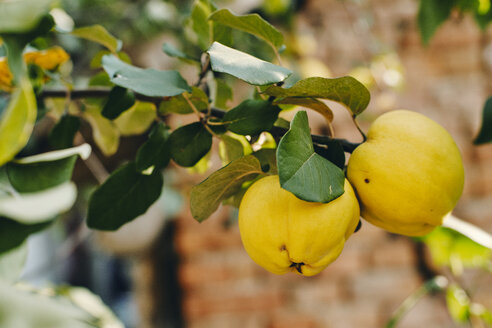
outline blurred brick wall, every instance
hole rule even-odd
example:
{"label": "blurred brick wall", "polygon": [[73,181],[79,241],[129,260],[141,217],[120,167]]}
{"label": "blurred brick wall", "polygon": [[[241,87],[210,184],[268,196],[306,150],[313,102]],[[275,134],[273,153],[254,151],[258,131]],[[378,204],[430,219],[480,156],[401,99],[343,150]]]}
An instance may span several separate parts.
{"label": "blurred brick wall", "polygon": [[[407,238],[391,236],[367,223],[348,241],[341,257],[318,276],[307,278],[292,274],[281,276],[271,274],[259,267],[248,257],[241,244],[237,225],[229,223],[230,209],[222,208],[215,216],[200,224],[193,220],[187,211],[177,221],[176,245],[180,258],[179,277],[183,290],[183,309],[187,326],[193,328],[251,327],[284,328],[288,327],[307,328],[383,327],[393,311],[422,281],[416,269],[416,258],[413,244]],[[492,48],[491,33],[482,35],[470,17],[456,18],[447,22],[437,33],[427,48],[422,47],[416,25],[417,0],[378,0],[353,2],[329,0],[310,0],[300,18],[297,27],[304,33],[312,33],[318,42],[318,57],[338,76],[347,74],[356,63],[370,61],[371,53],[366,41],[370,40],[398,53],[405,71],[405,89],[393,95],[394,108],[405,108],[421,112],[437,121],[450,131],[456,140],[464,156],[466,175],[465,193],[456,210],[456,214],[492,232],[492,146],[473,147],[471,142],[479,127],[482,106],[488,94],[492,94],[491,70],[485,57],[486,49]],[[447,314],[443,297],[429,296],[422,301],[404,318],[399,327],[455,327]],[[335,106],[336,112],[335,128],[339,136],[355,140],[359,138],[346,113]],[[479,288],[473,292],[477,299],[492,309],[492,278],[488,276],[479,281]],[[365,130],[373,117],[381,113],[376,90],[366,116],[360,118]],[[373,24],[369,29],[361,27],[360,17],[368,18]]]}

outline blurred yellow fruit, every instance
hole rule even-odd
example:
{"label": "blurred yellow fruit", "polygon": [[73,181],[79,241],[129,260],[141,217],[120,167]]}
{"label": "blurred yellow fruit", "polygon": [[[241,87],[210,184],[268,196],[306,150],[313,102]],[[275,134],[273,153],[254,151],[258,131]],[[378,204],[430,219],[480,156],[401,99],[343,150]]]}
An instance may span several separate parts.
{"label": "blurred yellow fruit", "polygon": [[281,188],[278,176],[268,176],[257,181],[246,192],[241,202],[239,210],[239,227],[243,244],[250,257],[258,264],[274,274],[283,274],[289,272],[295,272],[307,276],[311,276],[319,273],[339,256],[348,237],[354,232],[359,220],[359,206],[352,188],[347,180],[345,180],[345,191],[343,195],[328,203],[307,202],[299,199],[287,190]]}
{"label": "blurred yellow fruit", "polygon": [[55,69],[56,67],[65,62],[69,59],[69,55],[61,48],[56,46],[45,50],[39,51],[28,52],[24,54],[24,59],[27,64],[34,64],[44,69],[49,70]]}
{"label": "blurred yellow fruit", "polygon": [[454,208],[463,190],[464,172],[461,155],[450,134],[440,125],[421,114],[405,110],[396,110],[384,114],[374,121],[368,132],[367,141],[355,149],[348,163],[347,176],[354,188],[360,201],[362,217],[373,224],[394,233],[412,236],[424,235],[442,223],[443,218]]}

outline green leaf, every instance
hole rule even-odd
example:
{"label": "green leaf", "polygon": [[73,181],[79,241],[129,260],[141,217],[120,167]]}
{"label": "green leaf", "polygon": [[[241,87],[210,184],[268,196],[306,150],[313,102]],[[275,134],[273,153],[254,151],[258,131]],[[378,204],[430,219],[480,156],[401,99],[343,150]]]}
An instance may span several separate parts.
{"label": "green leaf", "polygon": [[313,77],[301,80],[296,83],[290,88],[286,89],[276,86],[271,86],[263,93],[278,98],[297,97],[304,98],[320,98],[327,99],[338,102],[347,107],[353,115],[357,115],[364,111],[368,105],[370,100],[370,93],[364,85],[351,76],[336,78],[332,79],[319,77]]}
{"label": "green leaf", "polygon": [[213,71],[226,73],[236,77],[252,85],[266,85],[280,82],[286,79],[292,72],[288,69],[270,63],[245,53],[216,42],[214,42],[207,52],[210,56],[211,64]]}
{"label": "green leaf", "polygon": [[35,28],[41,18],[49,12],[51,4],[55,1],[51,0],[18,0],[16,1],[0,1],[0,33],[20,33],[27,32]]}
{"label": "green leaf", "polygon": [[179,128],[174,131],[169,138],[171,156],[174,161],[181,166],[186,167],[192,167],[204,156],[208,153],[212,145],[212,136],[200,122],[196,122]]}
{"label": "green leaf", "polygon": [[451,316],[455,322],[460,323],[464,323],[468,321],[470,316],[470,301],[465,291],[457,285],[453,284],[448,287],[446,293],[446,301],[448,310]]}
{"label": "green leaf", "polygon": [[492,142],[492,97],[489,97],[485,103],[483,110],[482,123],[481,129],[477,136],[473,142],[474,144],[478,145],[487,143]]}
{"label": "green leaf", "polygon": [[232,162],[226,166],[213,173],[205,180],[192,188],[190,196],[190,206],[192,215],[196,220],[200,222],[208,218],[218,207],[222,201],[230,197],[240,190],[242,184],[257,177],[259,174],[263,174],[258,159],[252,155],[248,155]]}
{"label": "green leaf", "polygon": [[73,205],[76,199],[77,191],[74,183],[70,182],[69,182],[47,189],[37,192],[16,194],[15,196],[5,196],[0,198],[0,216],[15,220],[22,223],[31,224],[43,222],[51,219],[61,213],[68,211]]}
{"label": "green leaf", "polygon": [[321,146],[322,145],[314,145],[315,152],[337,166],[338,167],[343,170],[345,166],[345,153],[341,144],[337,140],[333,140]]}
{"label": "green leaf", "polygon": [[237,139],[225,134],[221,136],[221,140],[219,144],[219,154],[222,160],[222,163],[225,165],[231,162],[244,156],[244,148],[242,143]]}
{"label": "green leaf", "polygon": [[23,243],[23,244],[4,253],[0,253],[0,280],[5,281],[3,282],[13,283],[17,281],[21,274],[27,257],[27,252],[28,250],[27,243]]}
{"label": "green leaf", "polygon": [[219,108],[225,109],[229,108],[228,107],[227,103],[232,100],[233,100],[233,94],[232,89],[226,82],[221,79],[215,79],[216,83],[216,90],[215,94],[214,105]]}
{"label": "green leaf", "polygon": [[280,98],[275,100],[272,104],[278,105],[285,104],[305,107],[308,108],[313,109],[324,117],[329,124],[333,121],[333,112],[325,103],[313,98],[304,98],[288,97],[286,98]]}
{"label": "green leaf", "polygon": [[145,175],[138,172],[135,163],[131,162],[122,166],[112,173],[110,177],[92,193],[89,202],[87,220],[87,224],[89,228],[101,230],[116,230],[126,223],[145,213],[150,206],[158,199],[161,193],[163,185],[163,179],[160,170],[155,170],[149,175]]}
{"label": "green leaf", "polygon": [[306,201],[327,203],[335,199],[344,193],[344,181],[345,179],[343,171],[332,163],[314,152],[313,144],[311,138],[307,115],[305,111],[300,111],[295,116],[291,123],[290,130],[281,138],[277,151],[277,161],[280,183],[283,188],[291,192],[299,198]]}
{"label": "green leaf", "polygon": [[165,42],[162,47],[163,52],[167,54],[168,56],[180,59],[188,62],[190,61],[195,63],[199,63],[199,58],[195,58],[191,56],[190,56],[183,52],[179,50],[171,44],[167,42]]}
{"label": "green leaf", "polygon": [[[161,101],[159,108],[160,113],[164,114],[168,113],[187,114],[194,112],[186,100],[183,95],[178,95],[173,97],[167,98]],[[191,94],[187,92],[185,93],[188,98],[196,108],[197,110],[202,111],[208,109],[208,97],[202,89],[193,86]]]}
{"label": "green leaf", "polygon": [[255,135],[272,128],[278,117],[280,111],[279,107],[273,105],[269,102],[264,100],[256,100],[248,99],[226,113],[223,118],[223,122],[227,124],[227,129],[235,133],[242,135]]}
{"label": "green leaf", "polygon": [[211,28],[208,21],[208,16],[213,12],[212,6],[209,1],[205,0],[196,0],[193,5],[190,18],[193,31],[196,33],[197,37],[198,44],[202,50],[206,50],[210,44],[211,38],[210,31],[211,33]]}
{"label": "green leaf", "polygon": [[104,106],[101,112],[102,116],[103,116],[111,120],[115,119],[119,116],[125,111],[131,108],[135,103],[135,96],[133,92],[125,88],[115,86],[109,93],[107,101]]}
{"label": "green leaf", "polygon": [[116,38],[107,31],[103,26],[97,24],[95,25],[78,28],[69,33],[77,37],[92,41],[102,45],[112,52],[115,53],[120,50],[122,44],[121,41]]}
{"label": "green leaf", "polygon": [[8,178],[13,187],[19,192],[35,192],[54,187],[70,180],[77,157],[79,154],[83,159],[87,159],[92,149],[88,143],[80,146],[72,148],[50,152],[24,158],[10,162],[6,165]]}
{"label": "green leaf", "polygon": [[276,149],[267,148],[263,148],[252,153],[252,155],[256,157],[260,162],[263,173],[264,172],[270,175],[278,175],[278,173],[276,161]]}
{"label": "green leaf", "polygon": [[36,113],[37,109],[36,102],[32,88],[28,80],[22,80],[20,86],[14,93],[6,110],[4,110],[0,123],[0,166],[9,161],[25,146],[31,134],[36,118]]}
{"label": "green leaf", "polygon": [[51,225],[52,221],[45,222],[33,224],[23,224],[19,222],[6,218],[0,216],[0,254],[7,252],[16,248],[22,245],[29,235],[40,231],[46,228]]}
{"label": "green leaf", "polygon": [[160,71],[153,69],[143,69],[130,65],[111,55],[103,56],[102,63],[104,69],[108,74],[113,83],[122,87],[128,88],[138,93],[151,97],[168,97],[177,95],[186,91],[191,92],[191,90],[187,83],[177,71]]}
{"label": "green leaf", "polygon": [[86,312],[60,297],[51,297],[43,293],[37,293],[33,288],[25,289],[17,288],[0,281],[0,312],[0,327],[25,327],[48,328],[63,328],[67,327],[74,328],[90,328],[101,326],[93,324],[93,318]]}
{"label": "green leaf", "polygon": [[417,16],[420,33],[423,42],[426,46],[432,37],[439,26],[447,20],[451,13],[452,8],[456,5],[456,0],[448,0],[444,1],[440,0],[420,0],[420,3]]}
{"label": "green leaf", "polygon": [[48,139],[51,146],[55,149],[62,149],[72,147],[75,136],[78,131],[80,127],[80,119],[74,115],[64,114],[60,119],[53,128],[50,133]]}
{"label": "green leaf", "polygon": [[137,101],[132,107],[121,114],[114,122],[121,135],[124,136],[139,135],[146,131],[152,124],[155,120],[157,116],[156,108],[153,103]]}
{"label": "green leaf", "polygon": [[116,153],[118,149],[120,136],[119,130],[116,127],[115,123],[103,117],[100,112],[98,108],[91,106],[87,106],[83,114],[84,119],[88,121],[92,128],[92,132],[94,140],[97,145],[102,152],[106,156],[110,156]]}
{"label": "green leaf", "polygon": [[240,16],[236,15],[224,8],[213,13],[209,18],[210,20],[251,34],[267,42],[275,51],[283,45],[283,36],[277,29],[257,14],[252,14]]}
{"label": "green leaf", "polygon": [[138,171],[144,171],[153,166],[154,170],[163,168],[167,166],[171,158],[169,143],[168,144],[169,133],[166,126],[162,123],[158,123],[150,133],[147,141],[138,149],[136,157],[136,167]]}
{"label": "green leaf", "polygon": [[485,268],[489,266],[492,255],[492,250],[489,249],[475,242],[461,234],[450,229],[442,227],[438,227],[430,233],[422,238],[424,242],[428,247],[433,260],[438,266],[448,266],[457,265],[465,267],[480,267]]}

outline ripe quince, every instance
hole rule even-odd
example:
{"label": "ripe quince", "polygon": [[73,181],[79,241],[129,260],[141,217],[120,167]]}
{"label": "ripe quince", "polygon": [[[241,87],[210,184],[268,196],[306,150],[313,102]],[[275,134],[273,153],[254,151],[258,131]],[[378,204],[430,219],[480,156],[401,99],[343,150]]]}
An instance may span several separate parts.
{"label": "ripe quince", "polygon": [[359,220],[359,206],[354,192],[349,182],[345,180],[343,195],[328,203],[320,203],[303,201],[281,187],[278,176],[268,176],[257,181],[247,190],[241,202],[239,210],[239,226],[242,242],[250,257],[258,264],[273,273],[278,274],[293,272],[307,276],[311,276],[320,272],[339,256],[348,237],[354,232]]}
{"label": "ripe quince", "polygon": [[375,225],[394,233],[411,236],[418,236],[426,234],[442,223],[443,219],[455,206],[462,192],[464,183],[464,171],[461,155],[451,136],[442,126],[421,114],[406,110],[396,110],[384,114],[375,120],[368,131],[367,140],[355,149],[348,162],[347,175],[349,181],[353,185],[361,205],[361,214],[364,219]]}

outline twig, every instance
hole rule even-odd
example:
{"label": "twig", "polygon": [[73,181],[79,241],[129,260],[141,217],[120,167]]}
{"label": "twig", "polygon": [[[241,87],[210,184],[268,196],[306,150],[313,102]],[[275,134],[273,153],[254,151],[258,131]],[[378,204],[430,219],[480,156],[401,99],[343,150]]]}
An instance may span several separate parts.
{"label": "twig", "polygon": [[[109,96],[110,89],[106,88],[90,88],[88,89],[76,89],[71,91],[71,99],[94,98],[101,98]],[[339,141],[345,152],[352,153],[355,148],[361,144],[359,143],[353,143],[345,139],[333,138],[328,136],[318,135],[311,135],[313,143],[325,145],[333,141]],[[44,90],[37,96],[41,98],[62,98],[66,96],[66,90]],[[136,93],[135,94],[136,99],[142,101],[155,103],[161,101],[164,97],[151,97]],[[274,136],[282,136],[289,130],[287,129],[279,127],[273,127],[269,132]],[[210,108],[210,114],[214,117],[219,118],[223,118],[225,114],[225,111],[215,108]]]}

